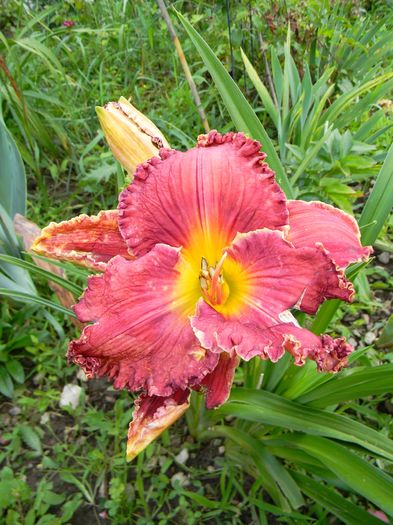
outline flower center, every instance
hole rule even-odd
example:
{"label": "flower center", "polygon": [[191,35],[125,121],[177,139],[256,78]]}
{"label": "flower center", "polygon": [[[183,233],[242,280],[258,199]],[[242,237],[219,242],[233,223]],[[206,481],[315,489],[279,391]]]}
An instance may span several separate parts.
{"label": "flower center", "polygon": [[225,252],[218,263],[211,267],[205,257],[202,257],[201,262],[201,270],[199,276],[199,282],[203,297],[207,302],[213,306],[217,305],[221,305],[225,303],[229,296],[229,286],[224,280],[222,269],[225,260],[227,256],[227,252]]}

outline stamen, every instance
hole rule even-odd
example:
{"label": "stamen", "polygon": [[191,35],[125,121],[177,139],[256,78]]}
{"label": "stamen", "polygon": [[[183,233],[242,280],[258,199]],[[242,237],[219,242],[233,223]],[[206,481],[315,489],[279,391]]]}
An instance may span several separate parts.
{"label": "stamen", "polygon": [[225,303],[229,295],[229,288],[225,281],[222,273],[223,265],[227,256],[227,252],[225,252],[218,263],[211,267],[203,256],[201,260],[201,270],[199,278],[200,285],[204,298],[212,305],[219,305]]}

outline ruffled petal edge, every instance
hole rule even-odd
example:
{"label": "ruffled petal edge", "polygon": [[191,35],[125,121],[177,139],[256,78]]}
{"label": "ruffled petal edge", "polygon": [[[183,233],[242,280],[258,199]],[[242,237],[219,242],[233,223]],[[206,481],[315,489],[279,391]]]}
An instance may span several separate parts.
{"label": "ruffled petal edge", "polygon": [[128,259],[132,258],[118,228],[118,210],[104,210],[94,217],[83,214],[72,219],[58,223],[53,222],[43,229],[32,245],[32,250],[37,253],[52,258],[67,261],[98,271],[104,271],[110,259],[119,254]]}

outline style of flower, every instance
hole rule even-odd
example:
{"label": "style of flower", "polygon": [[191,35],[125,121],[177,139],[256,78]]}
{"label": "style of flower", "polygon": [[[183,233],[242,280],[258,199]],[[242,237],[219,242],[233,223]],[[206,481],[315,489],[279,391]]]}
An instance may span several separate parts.
{"label": "style of flower", "polygon": [[241,358],[247,361],[256,356],[276,362],[287,352],[293,354],[295,365],[303,365],[307,359],[315,360],[318,370],[336,372],[346,365],[351,348],[344,338],[333,339],[330,335],[318,336],[299,326],[289,310],[295,308],[312,315],[325,299],[336,298],[351,302],[354,294],[353,285],[345,278],[344,269],[349,263],[367,259],[372,249],[361,246],[358,225],[349,215],[325,203],[287,200],[275,180],[273,171],[267,165],[259,143],[239,133],[220,134],[214,131],[199,137],[196,147],[185,152],[162,147],[158,155],[137,166],[133,182],[120,194],[118,210],[104,211],[93,217],[83,215],[58,224],[52,222],[35,242],[34,248],[38,253],[84,265],[103,274],[90,276],[87,290],[74,308],[79,321],[88,323],[79,339],[69,343],[68,359],[82,367],[88,377],[108,376],[117,388],[143,392],[137,400],[128,436],[127,456],[130,460],[188,409],[190,389],[205,391],[207,408],[219,407],[228,398],[235,370]]}

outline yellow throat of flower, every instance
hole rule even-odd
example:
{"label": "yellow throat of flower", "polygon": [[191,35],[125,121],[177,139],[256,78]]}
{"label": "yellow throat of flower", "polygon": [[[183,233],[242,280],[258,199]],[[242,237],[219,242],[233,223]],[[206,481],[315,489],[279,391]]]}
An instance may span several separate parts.
{"label": "yellow throat of flower", "polygon": [[205,242],[193,242],[189,249],[184,250],[184,257],[178,268],[179,276],[173,299],[173,307],[180,310],[185,317],[195,314],[195,307],[199,299],[203,298],[213,308],[224,315],[239,314],[246,304],[248,296],[252,287],[248,273],[243,266],[229,257],[226,251],[222,255],[223,242],[219,239],[210,238]]}

